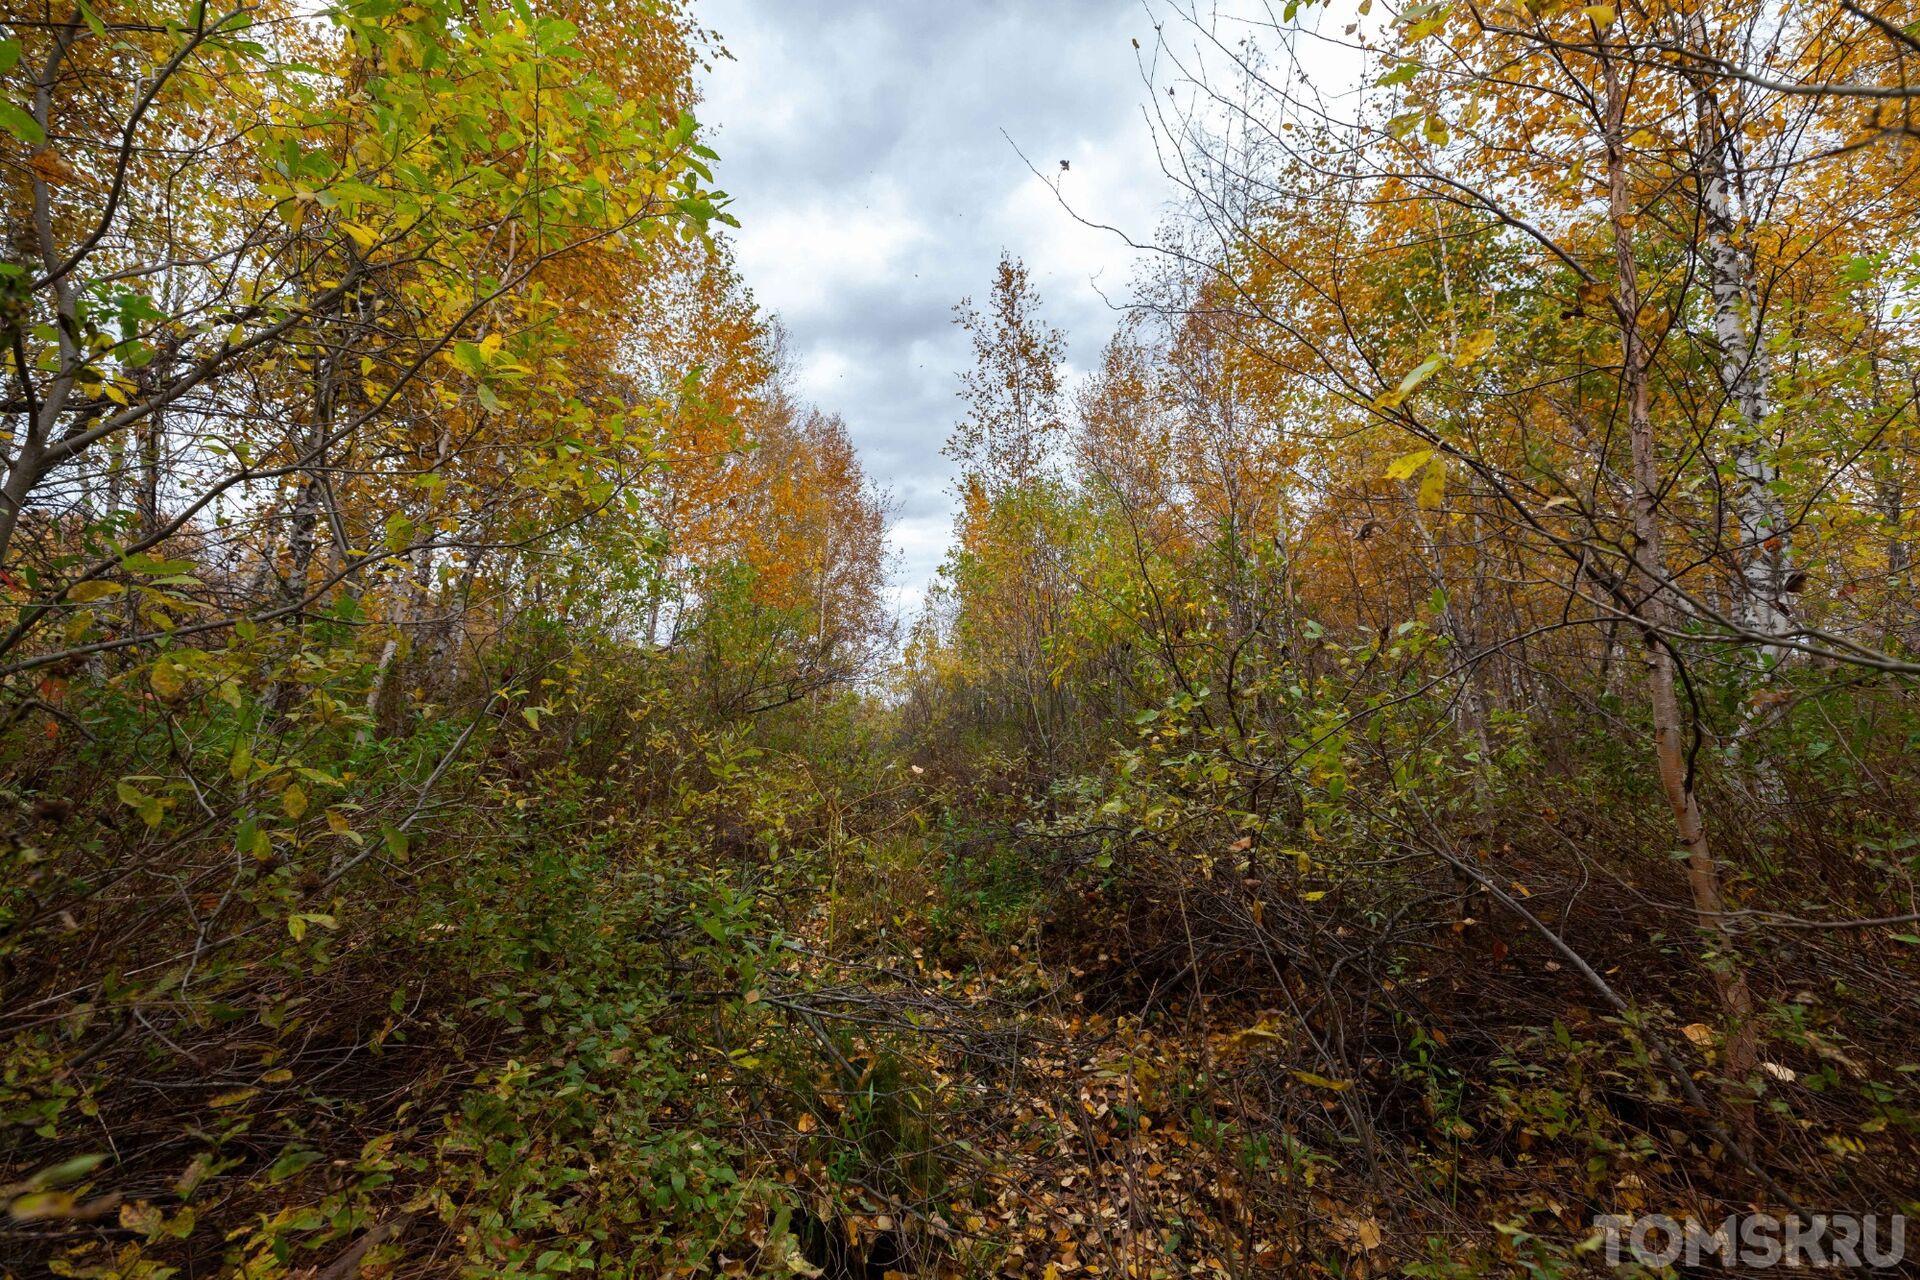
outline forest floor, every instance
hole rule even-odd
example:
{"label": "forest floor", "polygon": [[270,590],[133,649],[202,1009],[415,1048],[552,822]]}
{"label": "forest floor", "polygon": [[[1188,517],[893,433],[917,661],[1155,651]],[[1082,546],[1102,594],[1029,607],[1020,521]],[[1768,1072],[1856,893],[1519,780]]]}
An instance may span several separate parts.
{"label": "forest floor", "polygon": [[[872,1127],[875,1090],[891,1091],[934,1126],[914,1153],[902,1142],[895,1163],[931,1153],[947,1171],[935,1186],[870,1190],[857,1201],[867,1212],[840,1219],[846,1241],[810,1251],[825,1273],[889,1280],[925,1274],[1161,1277],[1295,1273],[1365,1276],[1384,1235],[1376,1214],[1336,1198],[1329,1167],[1312,1157],[1288,1166],[1283,1153],[1243,1140],[1240,1124],[1264,1116],[1242,1085],[1262,1047],[1287,1041],[1280,1016],[1235,999],[1157,999],[1154,991],[1125,991],[1116,960],[1087,939],[1044,946],[1032,919],[1014,941],[1004,919],[983,934],[975,919],[952,935],[949,913],[980,904],[948,901],[949,887],[934,885],[903,905],[920,881],[911,875],[866,903],[868,919],[847,928],[843,907],[820,907],[789,946],[800,962],[784,976],[795,992],[762,997],[814,1030],[831,1020],[896,1031],[879,1036],[892,1050],[843,1063],[851,1088],[823,1089],[813,1109],[792,1123],[797,1134]],[[1250,1182],[1290,1181],[1316,1221],[1312,1237],[1340,1254],[1315,1266],[1301,1225],[1255,1214]],[[1295,1071],[1327,1112],[1337,1111],[1342,1083]],[[787,1169],[787,1180],[824,1186],[830,1156]],[[874,958],[851,965],[842,960],[852,940]]]}

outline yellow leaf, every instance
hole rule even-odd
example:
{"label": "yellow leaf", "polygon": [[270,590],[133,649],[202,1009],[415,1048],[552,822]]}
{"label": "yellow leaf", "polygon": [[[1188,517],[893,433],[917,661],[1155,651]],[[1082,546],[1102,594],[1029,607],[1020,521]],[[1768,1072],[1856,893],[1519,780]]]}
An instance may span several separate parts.
{"label": "yellow leaf", "polygon": [[281,793],[281,803],[283,810],[289,818],[298,820],[308,808],[308,795],[298,783],[292,783]]}
{"label": "yellow leaf", "polygon": [[1337,1092],[1343,1092],[1352,1087],[1352,1081],[1333,1080],[1315,1073],[1295,1069],[1292,1073],[1294,1078],[1304,1084]]}
{"label": "yellow leaf", "polygon": [[1583,7],[1582,11],[1583,15],[1590,19],[1597,28],[1604,30],[1610,27],[1616,21],[1616,13],[1614,7],[1609,4],[1594,4]]}
{"label": "yellow leaf", "polygon": [[1496,334],[1491,329],[1482,329],[1471,334],[1461,341],[1454,357],[1455,366],[1463,368],[1480,359],[1496,344]]}
{"label": "yellow leaf", "polygon": [[75,1196],[69,1192],[41,1192],[20,1196],[12,1201],[7,1211],[15,1221],[29,1221],[72,1216],[75,1206]]}
{"label": "yellow leaf", "polygon": [[1235,1031],[1230,1038],[1231,1042],[1237,1045],[1250,1041],[1279,1042],[1285,1038],[1278,1032],[1270,1021],[1262,1021],[1251,1026]]}
{"label": "yellow leaf", "polygon": [[1434,450],[1426,449],[1404,455],[1394,460],[1388,467],[1385,473],[1387,480],[1404,481],[1412,476],[1432,458]]}
{"label": "yellow leaf", "polygon": [[120,583],[95,580],[78,584],[67,592],[67,600],[76,603],[88,603],[121,594],[124,589]]}
{"label": "yellow leaf", "polygon": [[122,1204],[119,1213],[119,1223],[125,1229],[145,1234],[153,1234],[159,1231],[164,1221],[164,1212],[144,1199]]}
{"label": "yellow leaf", "polygon": [[1439,506],[1445,495],[1447,458],[1443,455],[1435,454],[1428,463],[1416,496],[1417,505],[1424,510]]}
{"label": "yellow leaf", "polygon": [[258,1094],[260,1090],[255,1087],[244,1087],[216,1095],[210,1100],[208,1105],[215,1108],[224,1108],[244,1102]]}
{"label": "yellow leaf", "polygon": [[171,701],[179,696],[184,687],[184,676],[182,668],[170,659],[163,658],[156,662],[150,671],[150,683],[155,693],[164,700]]}

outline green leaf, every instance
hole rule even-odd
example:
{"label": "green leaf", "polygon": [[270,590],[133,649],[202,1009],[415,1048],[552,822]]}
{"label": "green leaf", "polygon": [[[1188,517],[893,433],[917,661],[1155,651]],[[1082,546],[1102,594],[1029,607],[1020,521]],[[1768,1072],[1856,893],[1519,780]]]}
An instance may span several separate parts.
{"label": "green leaf", "polygon": [[38,1190],[67,1185],[78,1181],[106,1161],[109,1157],[103,1153],[91,1153],[70,1158],[40,1171],[29,1178],[25,1184],[29,1189]]}
{"label": "green leaf", "polygon": [[388,550],[395,552],[403,551],[408,545],[414,532],[414,522],[404,513],[395,513],[386,520],[384,531],[384,541]]}
{"label": "green leaf", "polygon": [[30,144],[38,145],[45,142],[45,134],[36,120],[27,112],[9,101],[0,98],[0,126],[19,139]]}
{"label": "green leaf", "polygon": [[405,861],[408,855],[409,838],[406,832],[390,825],[382,825],[382,840],[389,853],[397,860]]}
{"label": "green leaf", "polygon": [[77,5],[78,10],[90,29],[96,37],[104,41],[108,40],[109,34],[104,23],[93,10],[92,6],[83,1]]}
{"label": "green leaf", "polygon": [[1426,112],[1416,110],[1394,116],[1387,122],[1386,131],[1394,140],[1401,140],[1425,119]]}
{"label": "green leaf", "polygon": [[134,809],[149,827],[157,827],[164,818],[164,806],[161,800],[144,792],[129,779],[122,778],[116,782],[116,794],[122,803]]}
{"label": "green leaf", "polygon": [[1411,392],[1429,378],[1446,363],[1445,357],[1437,353],[1430,356],[1405,375],[1399,385],[1398,390],[1403,394]]}
{"label": "green leaf", "polygon": [[278,1183],[298,1173],[322,1158],[322,1153],[316,1150],[297,1148],[287,1152],[266,1169],[266,1175],[270,1183]]}
{"label": "green leaf", "polygon": [[187,573],[197,567],[195,561],[183,559],[165,559],[147,554],[141,554],[123,558],[121,562],[123,568],[129,572],[158,576],[173,576]]}

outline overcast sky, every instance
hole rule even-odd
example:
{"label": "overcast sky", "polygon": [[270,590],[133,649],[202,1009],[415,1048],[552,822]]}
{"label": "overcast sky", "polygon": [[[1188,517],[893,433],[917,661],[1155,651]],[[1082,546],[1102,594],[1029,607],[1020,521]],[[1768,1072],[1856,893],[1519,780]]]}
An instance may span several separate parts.
{"label": "overcast sky", "polygon": [[952,307],[964,295],[984,295],[1002,248],[1027,260],[1051,322],[1067,331],[1075,371],[1095,362],[1118,318],[1102,294],[1124,298],[1135,260],[1121,240],[1077,224],[1020,156],[1054,179],[1079,211],[1148,238],[1169,195],[1140,109],[1145,98],[1132,39],[1152,50],[1152,24],[1138,0],[703,0],[696,13],[733,54],[705,78],[702,118],[721,157],[719,185],[734,197],[739,267],[762,305],[785,321],[801,365],[801,391],[823,409],[843,414],[870,474],[896,496],[900,602],[910,610],[937,568],[950,534],[950,467],[940,451],[958,411],[956,373],[969,358],[965,338],[952,323]]}

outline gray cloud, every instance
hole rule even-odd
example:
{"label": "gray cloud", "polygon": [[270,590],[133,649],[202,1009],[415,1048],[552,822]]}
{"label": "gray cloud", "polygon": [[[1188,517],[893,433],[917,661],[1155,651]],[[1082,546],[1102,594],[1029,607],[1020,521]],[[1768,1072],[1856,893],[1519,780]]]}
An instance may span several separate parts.
{"label": "gray cloud", "polygon": [[1122,293],[1135,257],[1113,236],[1079,226],[1015,152],[1016,146],[1084,213],[1145,236],[1168,196],[1139,107],[1144,98],[1131,39],[1151,47],[1151,23],[1137,0],[913,2],[906,0],[706,0],[697,15],[733,53],[705,78],[703,115],[721,159],[718,175],[743,226],[735,238],[743,273],[764,307],[783,317],[802,365],[800,389],[823,408],[843,413],[870,473],[900,499],[901,603],[916,602],[943,554],[950,513],[949,466],[940,451],[957,411],[955,372],[967,361],[966,339],[950,324],[955,301],[985,291],[1002,248],[1027,259],[1052,322],[1068,331],[1073,364],[1090,365],[1114,328],[1116,315],[1101,295]]}

